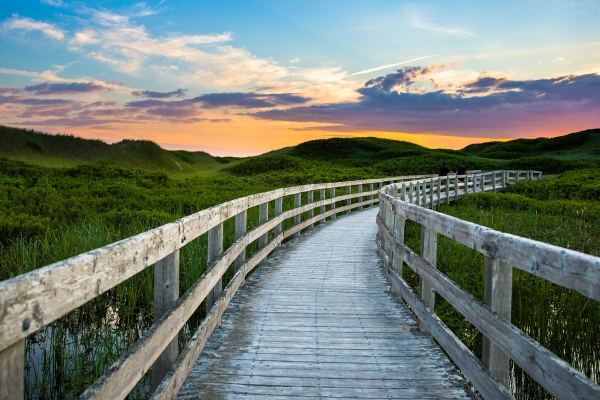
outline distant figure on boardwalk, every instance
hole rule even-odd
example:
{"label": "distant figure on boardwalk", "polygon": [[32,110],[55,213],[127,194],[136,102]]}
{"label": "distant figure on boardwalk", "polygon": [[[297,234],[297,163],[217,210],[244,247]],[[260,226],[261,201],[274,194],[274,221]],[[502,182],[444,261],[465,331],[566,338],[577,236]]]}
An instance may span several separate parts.
{"label": "distant figure on boardwalk", "polygon": [[452,172],[447,166],[447,162],[444,162],[443,166],[439,168],[439,176],[447,176],[448,174],[448,173]]}
{"label": "distant figure on boardwalk", "polygon": [[[466,171],[465,163],[462,163],[459,167],[457,171],[457,175],[461,176],[462,175],[467,175],[468,173],[467,169]],[[459,178],[459,182],[464,182],[464,178]]]}

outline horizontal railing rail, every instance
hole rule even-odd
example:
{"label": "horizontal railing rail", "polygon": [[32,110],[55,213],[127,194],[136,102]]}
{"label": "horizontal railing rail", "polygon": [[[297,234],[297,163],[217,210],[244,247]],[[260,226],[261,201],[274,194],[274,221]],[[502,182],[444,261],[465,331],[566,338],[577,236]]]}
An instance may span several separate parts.
{"label": "horizontal railing rail", "polygon": [[[204,210],[163,226],[8,280],[0,282],[0,398],[23,398],[24,341],[27,336],[77,308],[150,266],[155,264],[154,281],[154,325],[83,394],[83,398],[124,399],[148,369],[153,368],[153,398],[174,398],[195,360],[220,320],[225,308],[248,273],[262,261],[284,240],[330,217],[379,202],[378,190],[388,183],[427,177],[432,175],[414,175],[353,181],[305,185],[280,189],[236,199]],[[208,232],[208,268],[184,295],[178,297],[179,268],[179,251],[184,245]],[[181,354],[177,351],[177,336],[180,330],[205,299],[208,314]],[[223,222],[235,217],[235,242],[223,252]],[[247,209],[259,207],[259,225],[246,233]],[[221,278],[233,262],[234,275],[227,287],[221,293]],[[246,247],[258,239],[258,252],[246,261]],[[282,204],[284,196],[294,196],[294,208],[284,212]],[[294,226],[283,231],[283,220],[294,218]],[[274,202],[274,217],[269,219],[269,202]],[[336,195],[338,188],[346,188],[346,194]],[[304,192],[309,203],[301,205]],[[319,191],[319,200],[314,201],[315,191]],[[269,231],[273,231],[273,239],[268,241]],[[307,219],[302,221],[301,216],[308,213]]]}
{"label": "horizontal railing rail", "polygon": [[[442,202],[455,201],[461,196],[472,192],[500,190],[522,178],[526,180],[539,179],[542,173],[535,171],[492,171],[463,177],[439,177],[387,185],[379,192],[380,210],[377,220],[379,228],[377,244],[393,289],[406,301],[420,321],[420,331],[431,333],[484,398],[513,398],[508,388],[510,358],[552,395],[562,399],[577,399],[600,398],[600,387],[595,383],[530,337],[511,323],[512,285],[512,268],[517,268],[577,292],[600,302],[600,258],[525,238],[500,232],[432,210]],[[436,269],[438,233],[473,249],[485,256],[485,301],[481,302]],[[477,358],[434,313],[435,293],[439,294],[484,335],[482,361]],[[421,247],[419,255],[404,244],[404,230],[407,219],[421,224]],[[401,276],[404,263],[419,275],[419,294],[415,293]]]}

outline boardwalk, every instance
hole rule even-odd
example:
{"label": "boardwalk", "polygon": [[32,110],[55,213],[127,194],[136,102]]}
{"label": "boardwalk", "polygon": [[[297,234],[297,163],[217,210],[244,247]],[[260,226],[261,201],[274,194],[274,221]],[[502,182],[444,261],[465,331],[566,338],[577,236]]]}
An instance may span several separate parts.
{"label": "boardwalk", "polygon": [[408,309],[390,293],[374,240],[377,229],[375,222],[376,207],[338,218],[285,245],[249,278],[244,288],[237,293],[223,317],[221,328],[214,332],[179,393],[179,399],[211,398],[320,397],[343,398],[470,398],[470,393],[460,375],[429,336],[418,332],[417,324]]}

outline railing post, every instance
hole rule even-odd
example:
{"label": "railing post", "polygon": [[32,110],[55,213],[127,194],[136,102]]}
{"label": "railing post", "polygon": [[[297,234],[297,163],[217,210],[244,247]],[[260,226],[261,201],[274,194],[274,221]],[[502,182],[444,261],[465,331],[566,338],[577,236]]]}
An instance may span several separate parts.
{"label": "railing post", "polygon": [[[326,192],[325,189],[320,189],[320,201],[324,200],[326,196]],[[325,212],[325,205],[321,205],[323,206],[320,206],[320,214],[324,214]],[[322,222],[324,222],[323,220]]]}
{"label": "railing post", "polygon": [[[421,256],[434,268],[436,268],[437,248],[437,232],[422,225],[421,230],[421,244],[420,248]],[[419,291],[421,298],[427,307],[434,313],[435,301],[435,291],[430,283],[429,283],[419,276]],[[428,332],[423,323],[419,320],[419,328],[420,332]]]}
{"label": "railing post", "polygon": [[[299,208],[301,205],[301,193],[296,193],[298,194],[294,194],[294,208]],[[294,226],[296,226],[300,224],[301,220],[301,214],[296,214],[294,217]],[[300,231],[299,231],[293,235],[295,236],[293,237],[299,237],[300,235]]]}
{"label": "railing post", "polygon": [[429,208],[432,209],[434,208],[434,181],[432,177],[429,182],[429,191],[430,189],[429,197],[430,199],[429,204]]}
{"label": "railing post", "polygon": [[[488,305],[500,316],[510,322],[511,318],[512,294],[512,281],[513,269],[511,265],[494,258],[486,257],[485,266],[485,278],[484,301]],[[484,335],[483,342],[482,361],[496,378],[507,388],[509,384],[509,357],[505,354]]]}
{"label": "railing post", "polygon": [[[358,193],[362,193],[363,191],[363,186],[364,185],[360,184],[358,186]],[[358,199],[358,201],[360,204],[363,200],[363,198],[361,195]],[[360,206],[359,205],[358,210],[360,210],[364,207]]]}
{"label": "railing post", "polygon": [[[259,226],[265,224],[268,220],[268,202],[259,205]],[[258,250],[260,250],[267,246],[268,239],[268,232],[265,233],[258,238]]]}
{"label": "railing post", "polygon": [[[176,251],[155,263],[154,272],[154,322],[158,321],[173,305],[177,300],[179,296],[179,250]],[[155,390],[160,384],[166,374],[171,368],[178,354],[178,336],[177,334],[154,363],[152,367],[152,386]]]}
{"label": "railing post", "polygon": [[459,198],[459,194],[458,192],[459,188],[458,183],[459,182],[457,176],[455,176],[454,179],[454,188],[455,200],[454,198],[455,203],[457,202]]}
{"label": "railing post", "polygon": [[0,399],[5,400],[20,399],[24,399],[24,384],[25,380],[24,376],[25,366],[25,339],[20,339],[9,347],[0,352]]}
{"label": "railing post", "polygon": [[[309,190],[307,194],[308,196],[308,202],[309,204],[314,202],[314,194],[313,190]],[[314,209],[310,209],[308,212],[308,217],[309,219],[314,217]],[[312,230],[314,228],[314,224],[310,224],[308,228],[310,230]]]}
{"label": "railing post", "polygon": [[408,202],[412,204],[413,202],[413,183],[412,180],[409,184],[408,197]]}
{"label": "railing post", "polygon": [[516,173],[516,183],[518,183],[520,179],[520,170],[517,170]]}
{"label": "railing post", "polygon": [[[372,192],[373,192],[374,188],[374,184],[372,183],[370,183],[369,186],[369,191]],[[375,195],[371,195],[370,198],[370,200],[373,200]],[[374,204],[372,204],[369,206],[374,206]]]}
{"label": "railing post", "polygon": [[[346,194],[349,195],[351,194],[352,187],[351,186],[347,186],[346,190]],[[351,205],[351,199],[347,199],[346,201],[346,205],[349,206]],[[351,210],[349,208],[346,212],[346,214],[350,214]]]}
{"label": "railing post", "polygon": [[[223,225],[220,223],[208,231],[208,266],[210,267],[218,258],[222,254],[223,248]],[[208,294],[206,300],[206,312],[208,313],[216,302],[222,290],[222,279],[219,280],[212,290]]]}
{"label": "railing post", "polygon": [[437,206],[439,210],[439,208],[441,204],[441,178],[439,177],[438,176],[436,185],[437,191]]}
{"label": "railing post", "polygon": [[[397,214],[390,210],[393,215],[393,228],[392,233],[396,240],[400,244],[404,244],[405,218]],[[403,258],[396,254],[397,253],[392,252],[392,266],[393,270],[397,272],[400,277],[402,277],[403,267]],[[404,183],[402,188],[404,189]]]}
{"label": "railing post", "polygon": [[[394,218],[395,214],[391,208],[384,205],[385,213],[385,217],[384,222],[388,231],[393,232],[394,226]],[[384,241],[384,248],[387,254],[390,261],[390,268],[394,267],[393,266],[394,254],[388,241]],[[393,183],[389,189],[389,194],[393,199],[397,198],[397,188]]]}
{"label": "railing post", "polygon": [[503,191],[506,190],[507,182],[507,171],[503,170],[502,173],[502,189]]}
{"label": "railing post", "polygon": [[[276,199],[275,200],[275,205],[274,216],[276,217],[282,214],[283,210],[283,199],[284,198],[280,197]],[[280,222],[275,226],[274,231],[274,236],[276,237],[280,234],[282,233],[282,223]]]}
{"label": "railing post", "polygon": [[[234,237],[236,241],[240,238],[246,233],[247,221],[247,209],[235,215],[235,228]],[[234,262],[234,274],[238,271],[244,263],[246,258],[246,249],[244,249],[237,257]]]}
{"label": "railing post", "polygon": [[[336,193],[336,189],[337,188],[334,187],[330,188],[330,198],[334,200],[332,201],[331,206],[331,210],[333,211],[335,210],[336,206],[335,201]],[[333,213],[331,216],[332,219],[336,218],[336,214],[334,211]]]}
{"label": "railing post", "polygon": [[494,172],[492,172],[492,192],[496,192],[496,182],[497,174],[494,170]]}
{"label": "railing post", "polygon": [[402,183],[401,190],[401,199],[402,201],[406,201],[406,187],[405,183]]}

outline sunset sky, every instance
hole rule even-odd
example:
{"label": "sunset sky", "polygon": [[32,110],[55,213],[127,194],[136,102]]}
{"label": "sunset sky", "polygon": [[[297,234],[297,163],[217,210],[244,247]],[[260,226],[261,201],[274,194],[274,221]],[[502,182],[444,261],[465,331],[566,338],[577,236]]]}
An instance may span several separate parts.
{"label": "sunset sky", "polygon": [[0,124],[101,139],[111,143],[124,139],[150,139],[169,149],[203,150],[215,155],[254,155],[316,138],[374,136],[409,141],[430,147],[461,148],[472,142],[521,137],[555,136],[600,126],[600,1],[416,1],[223,1],[163,0],[140,2],[115,1],[21,0],[3,3],[0,9]]}

